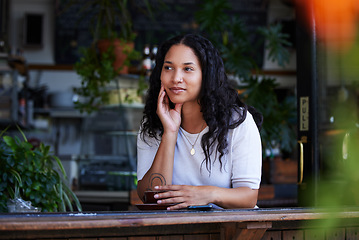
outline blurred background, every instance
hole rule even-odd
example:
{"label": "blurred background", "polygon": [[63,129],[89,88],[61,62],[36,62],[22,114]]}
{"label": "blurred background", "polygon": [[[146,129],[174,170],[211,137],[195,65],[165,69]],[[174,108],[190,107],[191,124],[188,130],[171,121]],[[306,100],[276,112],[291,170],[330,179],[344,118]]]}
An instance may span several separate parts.
{"label": "blurred background", "polygon": [[[73,189],[83,205],[83,210],[117,210],[130,209],[139,201],[136,194],[136,137],[142,115],[149,75],[154,65],[158,46],[165,40],[177,34],[198,33],[208,37],[221,52],[230,81],[247,103],[254,106],[264,114],[264,124],[261,133],[263,145],[263,173],[258,205],[262,207],[318,206],[338,204],[355,205],[359,198],[354,190],[358,180],[354,170],[356,166],[358,133],[358,39],[357,35],[359,7],[356,0],[329,1],[261,0],[211,0],[201,1],[143,0],[139,1],[75,0],[0,0],[0,129],[12,126],[7,132],[12,135],[20,135],[13,124],[18,124],[33,144],[41,142],[48,144],[64,165],[68,176],[68,184]],[[126,59],[115,56],[117,52],[126,54]]]}

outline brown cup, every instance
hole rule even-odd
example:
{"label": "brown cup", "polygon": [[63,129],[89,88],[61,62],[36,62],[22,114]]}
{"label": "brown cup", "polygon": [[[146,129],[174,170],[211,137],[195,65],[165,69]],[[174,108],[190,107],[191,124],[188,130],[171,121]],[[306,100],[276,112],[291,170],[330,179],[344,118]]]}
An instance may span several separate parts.
{"label": "brown cup", "polygon": [[160,191],[145,191],[144,194],[144,203],[157,203],[157,199],[154,198],[154,195],[158,193],[160,193]]}

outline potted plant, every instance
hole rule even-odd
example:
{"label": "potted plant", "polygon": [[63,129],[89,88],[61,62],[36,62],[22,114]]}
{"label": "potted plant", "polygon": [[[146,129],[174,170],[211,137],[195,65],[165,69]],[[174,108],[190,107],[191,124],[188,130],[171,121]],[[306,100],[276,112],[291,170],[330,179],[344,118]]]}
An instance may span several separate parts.
{"label": "potted plant", "polygon": [[83,55],[78,62],[75,63],[74,68],[81,78],[81,87],[77,88],[74,88],[74,92],[80,96],[79,100],[75,102],[75,107],[82,112],[90,113],[97,110],[104,104],[108,103],[109,97],[107,85],[117,77],[117,71],[113,67],[113,63],[115,58],[111,47],[100,55],[95,47],[90,47],[81,49]]}
{"label": "potted plant", "polygon": [[28,141],[21,129],[17,126],[22,136],[22,140],[16,136],[5,135],[7,128],[0,133],[0,176],[1,180],[0,185],[0,212],[8,212],[7,206],[8,202],[17,201],[30,201],[32,205],[40,209],[45,212],[55,212],[59,211],[63,212],[67,210],[73,211],[73,202],[79,212],[82,209],[79,201],[75,195],[65,182],[66,178],[66,174],[59,158],[51,154],[50,147],[41,143],[36,148]]}
{"label": "potted plant", "polygon": [[128,73],[128,57],[134,50],[134,44],[135,34],[132,28],[132,20],[131,15],[128,9],[128,0],[91,0],[86,2],[84,7],[87,8],[96,9],[97,13],[94,19],[94,42],[96,42],[97,46],[101,53],[106,51],[111,48],[115,56],[113,64],[114,70],[121,74],[125,74]]}
{"label": "potted plant", "polygon": [[[91,0],[85,1],[80,13],[93,16],[91,20],[92,24],[93,43],[89,47],[81,48],[82,57],[75,63],[74,68],[81,78],[81,87],[73,89],[81,97],[81,101],[75,102],[75,107],[81,110],[89,113],[98,110],[99,107],[107,103],[109,99],[107,86],[111,81],[115,79],[118,74],[124,74],[128,73],[128,68],[131,60],[139,60],[141,54],[134,49],[134,44],[135,34],[132,27],[132,20],[127,0]],[[151,13],[150,5],[145,1],[147,7],[146,9],[148,13]],[[79,1],[74,0],[70,2],[79,4]]]}
{"label": "potted plant", "polygon": [[132,27],[133,23],[129,9],[128,0],[90,0],[86,1],[80,0],[71,0],[69,6],[73,4],[79,5],[83,4],[80,10],[80,16],[92,16],[91,19],[90,30],[93,36],[93,43],[89,48],[97,48],[100,52],[104,52],[111,46],[115,56],[114,67],[116,71],[121,74],[128,73],[128,61],[126,61],[128,55],[132,55],[134,50],[134,40],[136,35],[134,32]]}

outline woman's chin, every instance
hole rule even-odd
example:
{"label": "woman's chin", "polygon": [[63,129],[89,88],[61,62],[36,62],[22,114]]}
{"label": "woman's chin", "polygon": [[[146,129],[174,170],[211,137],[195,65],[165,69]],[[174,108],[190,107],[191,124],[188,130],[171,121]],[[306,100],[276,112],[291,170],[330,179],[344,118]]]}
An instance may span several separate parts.
{"label": "woman's chin", "polygon": [[181,101],[176,101],[178,102],[171,102],[174,104],[183,104],[185,102]]}
{"label": "woman's chin", "polygon": [[170,101],[174,104],[183,104],[184,102],[184,101],[178,98],[175,97],[173,98],[174,97],[170,98]]}

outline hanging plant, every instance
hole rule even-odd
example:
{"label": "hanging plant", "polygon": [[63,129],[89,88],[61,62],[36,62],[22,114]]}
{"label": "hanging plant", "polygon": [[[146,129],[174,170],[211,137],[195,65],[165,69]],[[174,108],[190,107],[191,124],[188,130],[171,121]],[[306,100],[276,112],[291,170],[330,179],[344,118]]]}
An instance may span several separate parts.
{"label": "hanging plant", "polygon": [[81,78],[81,87],[77,88],[74,88],[74,92],[80,96],[79,101],[75,102],[75,107],[82,112],[90,113],[97,110],[102,106],[108,103],[109,98],[108,91],[106,87],[109,83],[115,79],[117,75],[117,71],[113,68],[113,64],[115,57],[113,51],[111,47],[102,53],[99,53],[96,47],[94,46],[87,48],[82,48],[81,52],[83,55],[78,62],[75,63],[74,68]]}

